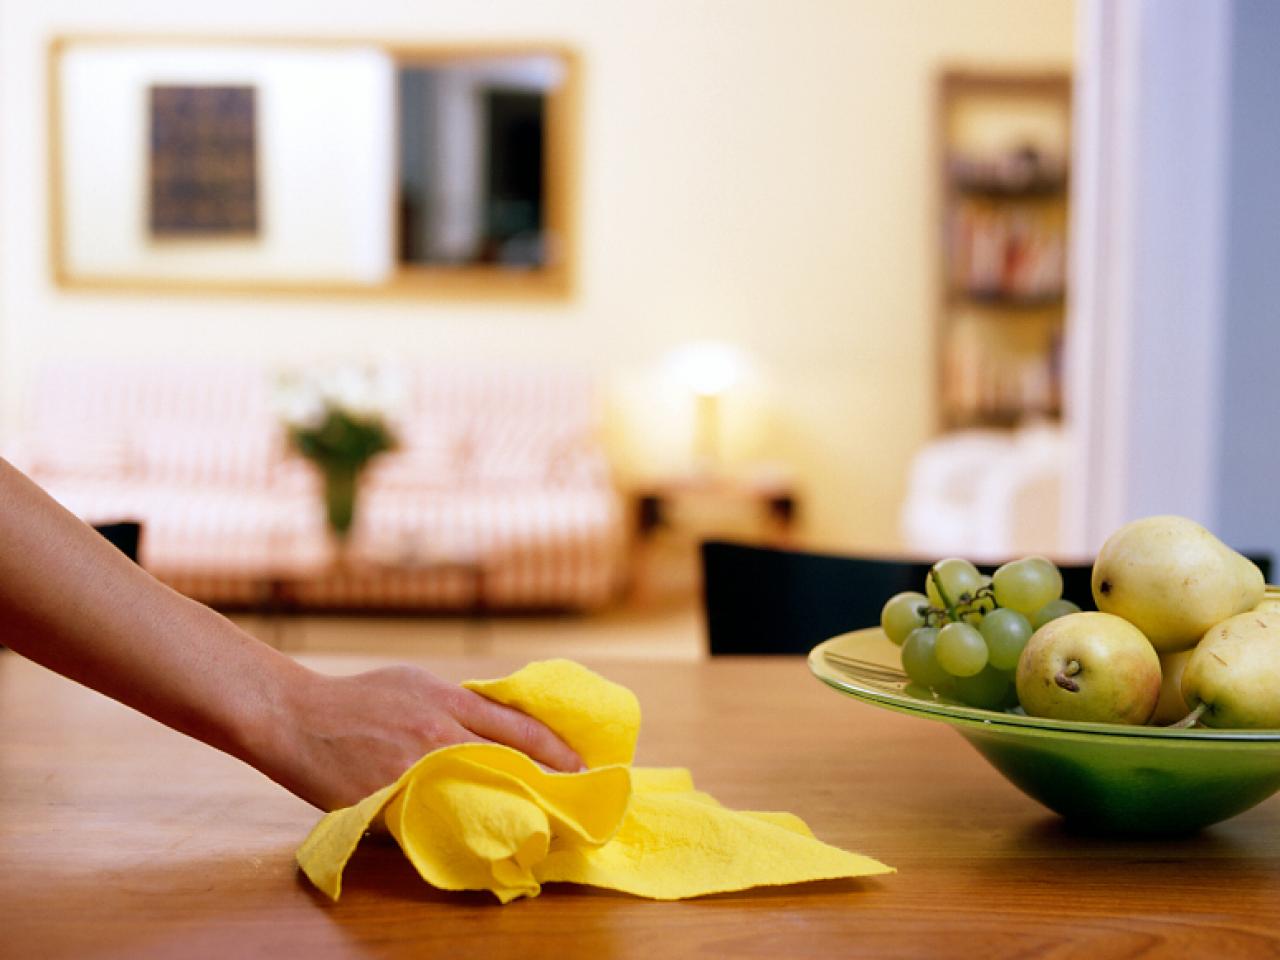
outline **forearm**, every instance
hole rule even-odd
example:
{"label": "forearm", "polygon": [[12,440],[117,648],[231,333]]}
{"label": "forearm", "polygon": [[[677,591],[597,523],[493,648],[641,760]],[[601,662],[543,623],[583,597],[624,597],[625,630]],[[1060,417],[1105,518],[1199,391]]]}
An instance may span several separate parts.
{"label": "forearm", "polygon": [[25,656],[120,701],[172,727],[253,763],[262,738],[269,737],[291,687],[303,682],[306,672],[291,660],[243,632],[218,614],[159,583],[5,462],[0,459],[0,634],[4,643]]}
{"label": "forearm", "polygon": [[413,667],[391,667],[352,677],[328,678],[306,669],[235,627],[230,621],[159,583],[4,461],[0,459],[0,640],[25,656],[247,762],[301,797],[327,810],[348,805],[395,779],[425,752],[459,742],[486,740],[507,744],[558,770],[577,771],[581,759],[542,723]]}

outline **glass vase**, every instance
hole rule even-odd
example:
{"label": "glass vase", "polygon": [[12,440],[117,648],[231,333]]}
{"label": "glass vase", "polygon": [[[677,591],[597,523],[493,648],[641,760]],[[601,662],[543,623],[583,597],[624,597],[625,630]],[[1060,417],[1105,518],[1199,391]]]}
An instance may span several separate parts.
{"label": "glass vase", "polygon": [[324,465],[324,494],[327,520],[332,533],[339,545],[345,545],[354,524],[360,469],[357,465],[346,463],[332,463]]}

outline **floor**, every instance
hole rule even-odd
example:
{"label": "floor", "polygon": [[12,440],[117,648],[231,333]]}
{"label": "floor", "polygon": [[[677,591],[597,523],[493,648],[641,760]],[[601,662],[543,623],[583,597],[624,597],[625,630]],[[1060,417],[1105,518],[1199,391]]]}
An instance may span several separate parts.
{"label": "floor", "polygon": [[489,656],[520,659],[567,657],[573,659],[696,660],[705,656],[701,611],[694,600],[676,602],[631,604],[597,614],[549,616],[421,617],[256,616],[235,615],[231,618],[252,634],[290,653],[350,653],[409,658],[420,656]]}

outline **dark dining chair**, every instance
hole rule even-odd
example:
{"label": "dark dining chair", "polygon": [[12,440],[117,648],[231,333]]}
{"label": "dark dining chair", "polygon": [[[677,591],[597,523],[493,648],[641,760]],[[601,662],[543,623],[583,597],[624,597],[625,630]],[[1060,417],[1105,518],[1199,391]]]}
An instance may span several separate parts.
{"label": "dark dining chair", "polygon": [[[923,591],[929,563],[923,561],[808,552],[713,540],[701,544],[702,584],[707,641],[711,655],[807,654],[814,645],[839,633],[879,624],[881,608],[890,596],[904,590]],[[1086,610],[1097,609],[1092,596],[1091,563],[1058,564],[1064,583],[1063,596]],[[1247,552],[1269,583],[1273,559],[1265,553]],[[996,565],[976,564],[981,572],[992,573]]]}
{"label": "dark dining chair", "polygon": [[94,529],[135,563],[139,562],[142,527],[141,523],[136,521],[121,521],[117,522],[93,524]]}
{"label": "dark dining chair", "polygon": [[[808,552],[721,541],[705,541],[701,546],[703,596],[707,639],[711,655],[807,654],[814,645],[839,633],[879,624],[881,610],[888,597],[905,590],[923,591],[930,564],[923,561]],[[1094,609],[1090,583],[1091,565],[1059,565],[1064,581],[1064,596],[1086,609]],[[979,564],[979,569],[989,574],[995,566]]]}

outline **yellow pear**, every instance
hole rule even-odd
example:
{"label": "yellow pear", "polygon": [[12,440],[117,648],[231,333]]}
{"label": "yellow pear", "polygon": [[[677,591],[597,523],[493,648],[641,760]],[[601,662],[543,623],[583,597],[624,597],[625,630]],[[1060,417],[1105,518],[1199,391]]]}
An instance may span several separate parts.
{"label": "yellow pear", "polygon": [[1020,655],[1015,674],[1016,691],[1022,708],[1031,716],[1071,720],[1145,725],[1155,710],[1162,683],[1159,655],[1138,629],[1120,617],[1100,612],[1076,612],[1049,621],[1034,633]]}
{"label": "yellow pear", "polygon": [[1265,581],[1257,565],[1230,548],[1199,524],[1184,517],[1163,515],[1133,521],[1113,533],[1104,544],[1092,569],[1092,589],[1099,610],[1123,617],[1137,627],[1161,654],[1193,647],[1211,626],[1255,606],[1264,597]]}
{"label": "yellow pear", "polygon": [[1159,658],[1162,676],[1162,685],[1155,711],[1149,722],[1156,725],[1165,725],[1172,724],[1187,716],[1191,709],[1183,697],[1181,687],[1182,677],[1193,650],[1185,650],[1177,652],[1161,654]]}
{"label": "yellow pear", "polygon": [[1193,712],[1182,725],[1190,725],[1194,716],[1207,726],[1223,728],[1280,728],[1280,613],[1250,611],[1229,618],[1211,628],[1192,652],[1183,673],[1181,688],[1184,699]]}

